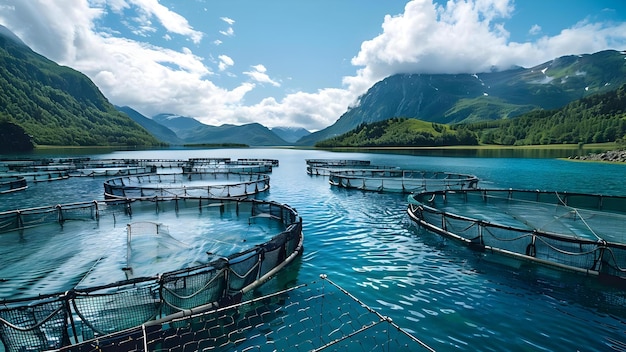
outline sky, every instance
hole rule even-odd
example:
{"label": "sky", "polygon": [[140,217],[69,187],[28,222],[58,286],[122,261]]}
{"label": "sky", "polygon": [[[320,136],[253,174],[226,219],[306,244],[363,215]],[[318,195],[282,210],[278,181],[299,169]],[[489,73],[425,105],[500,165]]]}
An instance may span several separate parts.
{"label": "sky", "polygon": [[132,108],[148,117],[163,113],[193,117],[208,125],[260,123],[267,127],[301,127],[314,131],[330,126],[351,107],[358,105],[358,98],[377,82],[391,75],[401,73],[478,73],[518,66],[532,67],[564,55],[588,54],[607,49],[626,50],[626,0],[410,0],[19,0],[0,0],[0,24],[8,28],[33,50],[59,64],[71,67],[87,75],[113,104]]}

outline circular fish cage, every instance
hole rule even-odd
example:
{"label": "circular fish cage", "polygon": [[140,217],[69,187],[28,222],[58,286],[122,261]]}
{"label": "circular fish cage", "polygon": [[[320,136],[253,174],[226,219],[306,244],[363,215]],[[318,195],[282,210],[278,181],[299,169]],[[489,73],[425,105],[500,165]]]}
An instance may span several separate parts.
{"label": "circular fish cage", "polygon": [[243,197],[254,195],[269,189],[270,178],[267,174],[255,173],[213,172],[191,172],[189,173],[159,174],[146,174],[120,177],[109,179],[104,182],[104,194],[106,199],[119,199],[130,198],[137,199],[157,197],[197,197],[220,198]]}
{"label": "circular fish cage", "polygon": [[106,177],[123,176],[150,173],[156,173],[156,166],[146,163],[142,163],[138,160],[128,159],[85,159],[83,160],[77,160],[74,162],[75,168],[68,173],[72,177]]}
{"label": "circular fish cage", "polygon": [[0,176],[0,194],[10,193],[24,190],[28,187],[25,176]]}
{"label": "circular fish cage", "polygon": [[75,167],[71,160],[59,159],[60,160],[50,159],[32,160],[28,159],[22,160],[13,160],[9,159],[0,161],[0,171],[2,171],[2,176],[15,176],[22,177],[28,182],[44,182],[62,180],[69,178],[69,172],[75,168]]}
{"label": "circular fish cage", "polygon": [[56,349],[141,325],[152,320],[199,307],[218,307],[240,301],[245,294],[268,280],[300,254],[303,247],[302,221],[295,209],[280,203],[250,199],[212,199],[196,197],[156,197],[151,199],[106,200],[18,210],[0,213],[1,235],[0,253],[5,264],[0,270],[0,337],[7,350],[41,350]]}
{"label": "circular fish cage", "polygon": [[307,167],[306,168],[307,174],[313,176],[328,176],[333,171],[345,169],[361,169],[372,168],[376,169],[381,168],[387,168],[389,167],[371,165],[369,160],[323,159],[307,159],[306,162]]}
{"label": "circular fish cage", "polygon": [[530,261],[553,267],[609,279],[617,279],[622,285],[626,276],[626,241],[623,228],[626,223],[626,197],[566,192],[501,189],[468,189],[425,192],[408,196],[408,215],[419,225],[437,234],[460,241],[472,248],[485,253],[495,253],[522,260]]}
{"label": "circular fish cage", "polygon": [[430,190],[453,189],[472,189],[477,187],[479,179],[475,176],[471,175],[442,172],[435,172],[412,170],[388,169],[375,170],[373,169],[356,169],[354,170],[341,170],[331,171],[329,178],[329,183],[334,186],[352,189],[357,189],[366,191],[410,193]]}

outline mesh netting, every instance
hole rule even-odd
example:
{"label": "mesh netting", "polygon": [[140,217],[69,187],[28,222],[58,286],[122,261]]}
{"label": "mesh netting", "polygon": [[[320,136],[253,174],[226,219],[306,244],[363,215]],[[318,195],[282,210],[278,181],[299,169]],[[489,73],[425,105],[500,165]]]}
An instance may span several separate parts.
{"label": "mesh netting", "polygon": [[409,215],[419,224],[437,233],[460,240],[477,249],[491,251],[535,261],[589,274],[613,276],[626,279],[626,240],[622,229],[626,221],[626,197],[535,191],[489,190],[476,190],[425,192],[409,197]]}
{"label": "mesh netting", "polygon": [[81,324],[80,329],[83,340],[137,326],[157,316],[161,305],[158,294],[159,284],[153,280],[148,280],[143,282],[121,285],[113,289],[106,289],[83,291],[76,291],[76,296],[71,302],[75,313],[78,317],[77,321]]}
{"label": "mesh netting", "polygon": [[433,350],[415,337],[361,302],[355,297],[328,279],[323,280],[234,305],[186,317],[167,317],[157,322],[118,334],[111,335],[65,348],[62,351],[173,351],[327,351],[402,351]]}
{"label": "mesh netting", "polygon": [[163,277],[163,283],[161,289],[161,295],[165,304],[164,309],[164,314],[170,314],[177,311],[191,308],[207,304],[213,302],[218,302],[225,294],[226,286],[226,277],[227,271],[223,269],[219,269],[213,266],[191,272],[171,273]]}
{"label": "mesh netting", "polygon": [[[32,351],[48,349],[57,349],[67,344],[69,340],[66,328],[66,322],[67,316],[65,306],[65,302],[56,300],[49,301],[41,300],[33,302],[29,305],[8,306],[0,311],[0,337],[4,345],[6,351]],[[31,348],[26,348],[23,346],[31,346]]]}

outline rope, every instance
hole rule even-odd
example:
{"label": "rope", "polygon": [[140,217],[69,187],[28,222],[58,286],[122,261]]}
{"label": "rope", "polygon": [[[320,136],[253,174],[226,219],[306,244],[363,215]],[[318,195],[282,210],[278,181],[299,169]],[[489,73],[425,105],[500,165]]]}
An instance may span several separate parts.
{"label": "rope", "polygon": [[555,192],[555,194],[559,200],[560,203],[567,208],[572,209],[579,216],[581,220],[585,225],[598,240],[604,240],[599,236],[598,236],[588,224],[576,208],[568,206],[561,198],[558,193],[559,192]]}
{"label": "rope", "polygon": [[341,287],[328,278],[326,274],[321,274],[320,278],[327,281],[336,288],[343,293],[356,302],[368,311],[376,315],[379,319],[379,321],[373,323],[368,326],[365,326],[358,330],[341,339],[336,340],[320,348],[313,350],[314,351],[318,351],[347,338],[353,336],[358,333],[368,329],[382,322],[388,322],[392,326],[405,335],[422,346],[424,348],[431,352],[435,352],[436,351],[416,337],[406,331],[396,324],[388,317],[382,315],[361,301],[353,295],[346,290]]}
{"label": "rope", "polygon": [[221,274],[227,269],[222,269],[216,273],[214,277],[207,281],[207,283],[202,287],[198,290],[187,296],[178,295],[178,294],[173,291],[169,289],[163,284],[161,286],[163,290],[169,293],[175,297],[181,299],[189,299],[194,297],[211,285],[217,278],[221,277]]}
{"label": "rope", "polygon": [[24,332],[36,329],[40,327],[51,319],[55,315],[59,312],[64,309],[63,305],[56,309],[45,318],[41,321],[31,327],[23,328],[25,327],[20,327],[11,323],[8,321],[0,317],[0,322],[8,326],[13,329]]}

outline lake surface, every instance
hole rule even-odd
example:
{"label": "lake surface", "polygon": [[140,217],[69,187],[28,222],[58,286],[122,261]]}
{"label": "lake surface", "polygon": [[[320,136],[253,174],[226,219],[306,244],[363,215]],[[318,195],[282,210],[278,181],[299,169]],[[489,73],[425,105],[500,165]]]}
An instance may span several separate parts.
{"label": "lake surface", "polygon": [[[327,177],[307,175],[305,159],[351,159],[370,160],[372,164],[427,171],[472,174],[480,178],[479,187],[493,187],[626,195],[626,165],[576,162],[554,159],[555,155],[484,157],[470,154],[427,152],[398,154],[374,153],[351,153],[288,149],[168,149],[162,150],[99,152],[80,150],[81,156],[128,159],[249,158],[279,159],[280,164],[270,175],[270,189],[256,198],[286,203],[298,210],[304,222],[305,250],[301,259],[281,273],[281,277],[293,283],[309,283],[324,274],[363,301],[438,351],[464,350],[471,351],[601,351],[626,349],[626,291],[599,284],[593,279],[529,264],[506,263],[496,257],[484,256],[413,225],[406,214],[406,195],[377,193],[342,189],[330,186]],[[82,178],[32,184],[26,191],[0,196],[0,210],[5,210],[103,199],[103,178]],[[75,157],[71,150],[39,152],[36,157]]]}

